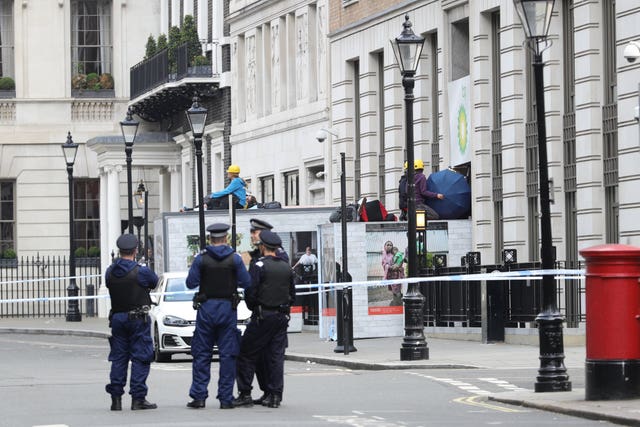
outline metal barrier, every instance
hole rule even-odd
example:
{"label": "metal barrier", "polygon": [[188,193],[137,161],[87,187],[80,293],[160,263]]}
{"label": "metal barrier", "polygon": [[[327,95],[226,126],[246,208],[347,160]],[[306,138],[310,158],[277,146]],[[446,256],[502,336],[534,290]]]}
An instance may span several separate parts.
{"label": "metal barrier", "polygon": [[[0,265],[0,300],[49,298],[66,296],[69,283],[69,258],[57,256],[42,256],[38,255],[33,257],[22,257],[18,260],[4,260]],[[65,316],[67,311],[67,301],[54,300],[52,301],[35,301],[15,302],[0,304],[0,317],[46,317]],[[95,295],[98,291],[98,285],[101,273],[99,258],[76,258],[76,283],[79,288],[79,296]],[[79,304],[79,309],[82,314],[89,317],[96,316],[95,301],[80,299]]]}
{"label": "metal barrier", "polygon": [[[424,307],[424,326],[451,327],[455,326],[470,327],[481,327],[482,299],[481,281],[431,281],[422,283],[420,289],[426,300]],[[541,281],[536,279],[526,281],[518,280],[508,280],[492,281],[487,293],[494,298],[492,309],[501,311],[498,315],[506,327],[525,327],[527,323],[533,322],[542,309],[541,290]],[[576,328],[585,320],[584,305],[584,282],[578,279],[565,279],[558,282],[558,308],[565,317],[566,327]],[[434,277],[497,271],[519,271],[540,269],[540,263],[516,263],[504,265],[468,265],[461,267],[424,268],[420,270],[420,277]],[[560,268],[581,268],[581,264],[558,263]]]}

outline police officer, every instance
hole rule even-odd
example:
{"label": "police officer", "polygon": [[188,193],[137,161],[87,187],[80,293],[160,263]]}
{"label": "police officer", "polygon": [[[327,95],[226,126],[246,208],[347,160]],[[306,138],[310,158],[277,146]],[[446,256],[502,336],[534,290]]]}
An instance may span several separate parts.
{"label": "police officer", "polygon": [[289,264],[276,254],[282,243],[280,237],[269,230],[262,230],[260,234],[260,249],[262,257],[254,264],[250,271],[252,284],[245,294],[248,306],[253,307],[252,318],[243,336],[237,366],[237,384],[239,395],[234,401],[234,406],[252,406],[251,389],[256,363],[264,352],[268,368],[266,372],[268,394],[262,405],[274,408],[280,407],[284,378],[284,355],[287,342],[287,331],[290,307],[295,297],[294,273]]}
{"label": "police officer", "polygon": [[106,283],[111,300],[110,324],[111,328],[110,351],[108,359],[111,363],[110,383],[106,385],[106,391],[111,395],[112,401],[111,410],[118,411],[122,409],[121,397],[124,393],[129,361],[131,361],[130,393],[132,397],[131,410],[154,409],[158,406],[145,400],[148,390],[146,383],[153,357],[153,350],[148,313],[151,303],[149,291],[157,286],[158,276],[147,267],[139,265],[134,261],[137,252],[138,242],[133,234],[123,234],[116,242],[120,255],[107,270],[105,274]]}
{"label": "police officer", "polygon": [[[251,243],[254,247],[254,251],[248,252],[251,258],[249,267],[256,263],[261,256],[259,247],[260,241],[260,233],[264,230],[272,230],[273,226],[266,221],[255,218],[251,218],[250,221],[250,235]],[[287,253],[281,247],[276,250],[276,255],[281,258],[289,264],[289,257]]]}
{"label": "police officer", "polygon": [[[254,250],[249,253],[251,258],[250,257],[249,271],[252,267],[261,256],[259,245],[260,243],[260,233],[264,230],[272,230],[273,226],[266,221],[252,217],[250,220],[250,233],[251,243],[254,247]],[[262,355],[257,361],[255,374],[259,387],[263,393],[260,398],[252,400],[254,404],[262,404],[267,396],[270,394],[267,388],[267,373],[268,367],[266,355]],[[276,255],[281,258],[286,262],[289,263],[289,258],[287,253],[281,247],[276,250]]]}
{"label": "police officer", "polygon": [[195,259],[190,268],[186,282],[187,287],[191,289],[200,288],[193,301],[199,304],[196,321],[196,326],[191,346],[192,358],[192,382],[189,395],[193,400],[186,405],[190,408],[204,408],[207,397],[213,348],[217,344],[219,352],[219,376],[217,397],[220,402],[220,409],[232,409],[233,390],[236,368],[236,359],[239,349],[240,332],[237,327],[237,287],[247,288],[250,284],[250,278],[240,256],[227,243],[229,225],[220,223],[209,225],[206,230],[210,233],[210,243]]}

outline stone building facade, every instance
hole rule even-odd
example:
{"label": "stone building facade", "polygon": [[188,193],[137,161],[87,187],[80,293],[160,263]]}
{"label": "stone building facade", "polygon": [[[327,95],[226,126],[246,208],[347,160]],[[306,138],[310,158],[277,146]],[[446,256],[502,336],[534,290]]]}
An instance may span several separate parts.
{"label": "stone building facade", "polygon": [[[539,261],[539,211],[536,121],[531,54],[523,45],[524,34],[511,0],[379,2],[332,0],[330,4],[331,121],[341,138],[333,143],[333,151],[346,151],[347,163],[348,198],[379,198],[391,209],[397,208],[397,185],[405,158],[403,91],[400,74],[388,39],[399,36],[405,14],[409,15],[415,33],[426,38],[416,79],[414,113],[415,157],[424,161],[426,171],[463,165],[472,185],[473,250],[481,251],[483,263],[499,262],[504,248],[516,248],[519,261]],[[610,241],[640,245],[640,235],[635,218],[638,214],[638,193],[630,189],[637,184],[638,122],[632,117],[638,102],[639,63],[629,64],[621,54],[626,44],[640,38],[636,23],[640,15],[636,2],[628,0],[586,2],[565,0],[556,2],[550,32],[551,44],[543,55],[549,173],[553,182],[551,216],[557,259],[572,264],[579,260],[578,249]],[[455,90],[461,81],[468,97],[468,160],[459,160]],[[334,179],[334,197],[338,187]]]}

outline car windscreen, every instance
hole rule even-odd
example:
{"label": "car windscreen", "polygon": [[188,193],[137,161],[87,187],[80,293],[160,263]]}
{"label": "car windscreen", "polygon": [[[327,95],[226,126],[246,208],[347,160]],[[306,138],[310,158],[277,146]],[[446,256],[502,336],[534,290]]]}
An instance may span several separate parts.
{"label": "car windscreen", "polygon": [[164,296],[164,301],[168,302],[185,301],[191,301],[193,297],[192,291],[187,288],[185,282],[186,278],[173,278],[169,279],[165,291],[166,293],[179,292],[183,292],[187,291],[188,293],[169,294]]}

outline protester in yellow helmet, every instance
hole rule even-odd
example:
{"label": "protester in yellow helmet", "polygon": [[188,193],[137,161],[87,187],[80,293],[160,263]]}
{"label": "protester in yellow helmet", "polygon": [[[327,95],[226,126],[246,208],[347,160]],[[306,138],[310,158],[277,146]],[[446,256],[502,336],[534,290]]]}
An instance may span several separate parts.
{"label": "protester in yellow helmet", "polygon": [[[424,210],[428,219],[439,219],[439,215],[436,211],[426,204],[426,198],[433,198],[444,199],[444,195],[439,193],[435,193],[427,189],[427,179],[423,172],[424,168],[424,164],[422,160],[418,159],[414,161],[414,177],[415,189],[416,209]],[[401,213],[400,220],[406,220],[407,200],[406,175],[407,163],[405,161],[404,166],[405,174],[401,177],[399,185],[399,194]]]}
{"label": "protester in yellow helmet", "polygon": [[229,185],[222,190],[215,192],[210,195],[211,200],[210,205],[211,208],[228,208],[227,196],[232,193],[236,202],[236,207],[240,209],[244,209],[246,205],[246,189],[247,185],[243,179],[239,177],[240,171],[240,166],[233,164],[227,168],[227,175],[230,181]]}

